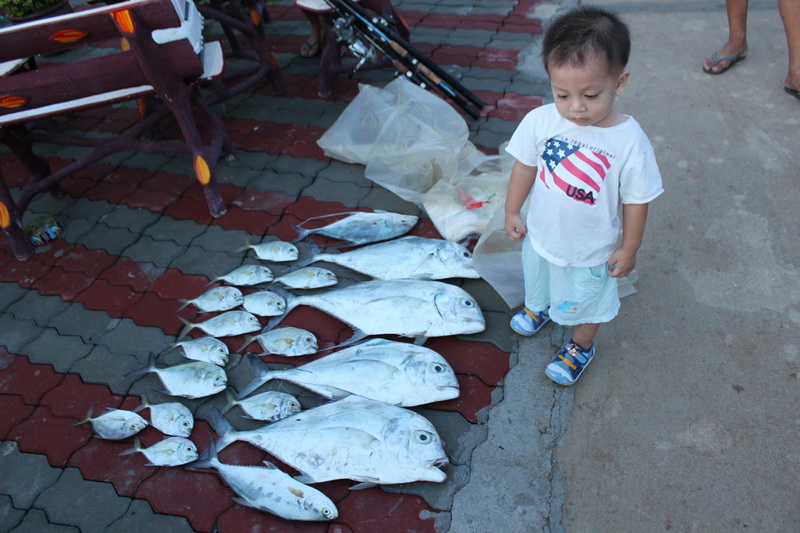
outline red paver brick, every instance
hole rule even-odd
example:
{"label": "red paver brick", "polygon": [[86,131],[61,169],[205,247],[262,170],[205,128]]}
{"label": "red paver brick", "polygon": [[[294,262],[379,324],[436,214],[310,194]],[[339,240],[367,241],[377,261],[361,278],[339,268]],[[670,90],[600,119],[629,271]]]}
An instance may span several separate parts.
{"label": "red paver brick", "polygon": [[141,298],[131,306],[124,310],[122,316],[130,318],[139,326],[147,326],[161,328],[166,334],[175,335],[182,329],[183,325],[177,317],[178,315],[176,312],[180,304],[173,300],[163,300],[153,293],[143,293]]}
{"label": "red paver brick", "polygon": [[214,220],[209,212],[207,202],[203,199],[199,199],[193,198],[187,195],[183,195],[176,203],[168,207],[162,214],[171,217],[176,220],[192,220],[200,224],[209,224]]}
{"label": "red paver brick", "polygon": [[136,492],[136,497],[148,500],[153,510],[158,513],[185,516],[196,531],[209,532],[213,530],[218,516],[233,505],[231,492],[224,486],[216,474],[188,471],[176,468],[169,469],[161,469],[155,474],[144,481]]}
{"label": "red paver brick", "polygon": [[537,95],[522,95],[514,93],[508,93],[498,100],[496,109],[491,115],[511,121],[519,121],[531,110],[542,105],[542,97]]}
{"label": "red paver brick", "polygon": [[263,211],[273,215],[280,216],[286,208],[296,200],[278,192],[264,192],[251,189],[245,189],[231,201],[231,205],[235,206],[246,211]]}
{"label": "red paver brick", "polygon": [[[434,533],[435,519],[431,516],[435,513],[425,503],[422,499],[416,496],[387,494],[376,487],[359,491],[350,495],[336,504],[339,509],[339,517],[336,522],[346,524],[354,531],[362,532],[373,531],[389,532],[412,531],[416,533]],[[420,517],[424,514],[431,517],[426,519]]]}
{"label": "red paver brick", "polygon": [[158,468],[144,465],[148,460],[140,453],[121,456],[119,454],[132,448],[135,441],[131,438],[119,441],[111,441],[93,437],[87,444],[75,452],[69,459],[69,466],[79,468],[84,479],[95,481],[112,483],[117,493],[122,496],[133,497],[143,481],[156,473]]}
{"label": "red paver brick", "polygon": [[477,56],[477,61],[474,61],[471,66],[500,69],[514,70],[517,67],[519,50],[484,49],[476,54],[472,54],[471,57]]}
{"label": "red paver brick", "polygon": [[103,279],[98,279],[89,287],[78,295],[75,300],[76,301],[83,304],[87,309],[107,311],[111,317],[121,317],[127,309],[135,305],[138,301],[142,299],[143,294],[138,292],[134,292],[129,286],[113,285]]}
{"label": "red paver brick", "polygon": [[327,160],[328,158],[315,140],[297,140],[283,150],[281,153],[290,156],[300,158],[312,158],[320,160]]}
{"label": "red paver brick", "polygon": [[154,191],[144,188],[139,188],[124,199],[124,203],[130,207],[135,208],[142,208],[150,210],[154,212],[161,213],[168,206],[175,202],[176,198],[174,194],[161,191]]}
{"label": "red paver brick", "polygon": [[[196,183],[195,179],[186,175],[173,174],[162,172],[157,172],[151,177],[143,181],[140,185],[144,188],[153,191],[167,192],[176,197],[182,194]],[[192,172],[191,165],[187,162],[186,172]]]}
{"label": "red paver brick", "polygon": [[96,278],[101,272],[109,267],[116,262],[117,258],[104,250],[91,250],[82,245],[75,244],[64,250],[64,253],[56,259],[59,267],[68,272],[80,272],[90,278]]}
{"label": "red paver brick", "polygon": [[0,372],[0,392],[7,394],[19,394],[27,405],[37,405],[40,400],[46,393],[59,385],[65,377],[56,373],[51,365],[32,364],[26,356],[16,355],[11,363],[3,368]]}
{"label": "red paver brick", "polygon": [[69,196],[76,198],[82,197],[85,191],[91,188],[95,185],[95,182],[89,179],[80,178],[73,175],[66,177],[62,180],[59,183]]}
{"label": "red paver brick", "polygon": [[326,533],[328,525],[323,523],[289,521],[263,511],[236,504],[220,515],[218,525],[220,533],[236,533],[248,531],[257,532],[292,533]]}
{"label": "red paver brick", "polygon": [[115,167],[107,163],[99,162],[100,163],[95,163],[77,171],[73,175],[75,178],[88,179],[96,183],[98,183],[108,175],[115,171]]}
{"label": "red paver brick", "polygon": [[46,276],[36,281],[31,287],[44,295],[56,295],[65,301],[75,301],[78,295],[90,286],[94,281],[81,272],[66,272],[61,267],[57,266],[51,269]]}
{"label": "red paver brick", "polygon": [[66,466],[68,460],[71,455],[86,444],[91,437],[91,431],[72,426],[75,421],[73,418],[67,418],[55,417],[48,407],[38,406],[29,418],[10,431],[7,438],[17,442],[19,450],[24,453],[33,453],[46,455],[51,466],[60,468]]}
{"label": "red paver brick", "polygon": [[138,185],[134,183],[112,183],[103,181],[84,191],[82,195],[94,200],[104,200],[116,204],[120,204],[129,195],[139,189]]}
{"label": "red paver brick", "polygon": [[428,340],[425,346],[439,352],[449,363],[457,374],[474,375],[478,377],[486,384],[490,386],[496,386],[500,384],[510,369],[509,354],[489,343],[461,340],[454,337],[442,337]]}
{"label": "red paver brick", "polygon": [[0,419],[0,439],[5,439],[6,435],[16,426],[28,418],[36,407],[24,403],[22,396],[14,394],[0,394],[0,411],[3,415]]}
{"label": "red paver brick", "polygon": [[135,168],[122,166],[118,166],[109,172],[104,176],[103,180],[110,183],[127,184],[137,185],[151,178],[155,173],[149,169],[141,168]]}
{"label": "red paver brick", "polygon": [[450,400],[428,404],[424,407],[432,409],[459,413],[466,419],[473,424],[477,424],[483,422],[477,414],[483,409],[491,405],[491,396],[493,388],[488,386],[475,376],[471,376],[457,375],[460,389],[460,394],[458,398]]}
{"label": "red paver brick", "polygon": [[157,267],[151,263],[138,263],[126,258],[118,258],[114,264],[100,274],[99,278],[107,281],[112,285],[121,285],[129,287],[134,291],[139,292],[143,292],[163,273],[163,269]]}
{"label": "red paver brick", "polygon": [[0,271],[0,281],[5,282],[16,282],[22,287],[29,288],[49,273],[53,267],[40,261],[35,256],[28,260],[23,262],[11,262]]}
{"label": "red paver brick", "polygon": [[183,274],[180,270],[173,268],[168,268],[150,287],[150,292],[154,293],[165,300],[177,300],[183,298],[190,299],[201,295],[209,289],[207,286],[210,280],[204,276]]}
{"label": "red paver brick", "polygon": [[106,412],[107,408],[119,408],[123,399],[111,393],[107,386],[96,384],[85,384],[77,374],[67,374],[59,385],[48,391],[40,401],[40,405],[49,407],[54,415],[59,417],[72,418],[76,421],[84,419],[91,408],[93,417],[97,417]]}
{"label": "red paver brick", "polygon": [[228,230],[239,230],[246,231],[255,235],[261,235],[265,233],[266,229],[273,225],[279,220],[279,216],[273,215],[265,212],[251,211],[246,211],[236,206],[229,205],[228,213],[223,217],[214,220],[211,224],[223,227]]}

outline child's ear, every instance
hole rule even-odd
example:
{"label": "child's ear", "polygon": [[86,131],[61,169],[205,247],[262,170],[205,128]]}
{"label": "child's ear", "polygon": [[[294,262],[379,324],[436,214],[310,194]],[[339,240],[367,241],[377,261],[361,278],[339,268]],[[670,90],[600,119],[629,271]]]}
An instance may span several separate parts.
{"label": "child's ear", "polygon": [[617,84],[615,91],[615,94],[618,96],[623,94],[625,86],[626,86],[628,81],[630,72],[625,70],[618,79]]}

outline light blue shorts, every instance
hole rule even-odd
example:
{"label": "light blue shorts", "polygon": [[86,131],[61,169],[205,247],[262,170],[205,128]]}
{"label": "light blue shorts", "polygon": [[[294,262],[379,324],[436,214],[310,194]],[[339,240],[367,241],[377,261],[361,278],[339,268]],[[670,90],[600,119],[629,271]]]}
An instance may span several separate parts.
{"label": "light blue shorts", "polygon": [[567,267],[554,265],[539,255],[527,240],[523,244],[522,256],[525,286],[525,306],[532,311],[539,312],[549,307],[549,316],[558,324],[569,326],[610,322],[618,313],[620,304],[617,285],[617,279],[610,276],[607,263],[593,267]]}

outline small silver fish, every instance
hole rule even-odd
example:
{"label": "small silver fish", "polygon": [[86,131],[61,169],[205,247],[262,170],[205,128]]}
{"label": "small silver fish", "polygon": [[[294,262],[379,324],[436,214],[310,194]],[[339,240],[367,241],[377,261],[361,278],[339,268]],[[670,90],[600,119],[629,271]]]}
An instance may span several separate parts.
{"label": "small silver fish", "polygon": [[241,347],[243,349],[254,341],[258,341],[264,351],[261,355],[272,354],[287,356],[292,357],[316,353],[318,346],[317,340],[314,334],[305,330],[293,327],[281,327],[260,334],[255,336],[246,336],[246,343]]}
{"label": "small silver fish", "polygon": [[147,448],[142,447],[140,441],[137,436],[134,443],[134,447],[118,454],[122,456],[140,452],[151,462],[146,466],[177,466],[186,464],[197,460],[199,456],[196,446],[191,440],[181,437],[168,437],[153,445]]}
{"label": "small silver fish", "polygon": [[294,244],[278,240],[276,241],[271,241],[259,244],[252,244],[248,242],[241,248],[236,251],[240,252],[251,248],[259,259],[272,262],[287,262],[297,260],[299,255],[297,247]]}
{"label": "small silver fish", "polygon": [[232,285],[241,286],[251,286],[272,281],[274,277],[270,269],[262,265],[244,265],[222,276],[214,276],[212,283],[219,281],[224,281]]}
{"label": "small silver fish", "polygon": [[111,409],[96,418],[92,418],[92,414],[93,408],[90,407],[85,419],[71,425],[75,426],[81,425],[87,422],[91,422],[94,434],[101,438],[111,440],[119,440],[127,438],[136,434],[143,430],[148,424],[146,420],[134,412],[120,409]]}
{"label": "small silver fish", "polygon": [[207,312],[226,311],[242,305],[244,301],[244,296],[238,288],[231,286],[222,286],[213,288],[201,295],[193,299],[181,299],[182,305],[178,310],[178,312],[189,305],[193,305],[203,312]]}
{"label": "small silver fish", "polygon": [[182,317],[178,317],[185,326],[177,338],[181,338],[188,334],[195,327],[214,337],[219,337],[234,336],[255,331],[261,328],[258,318],[246,311],[229,311],[200,323],[194,323]]}
{"label": "small silver fish", "polygon": [[290,394],[277,391],[269,391],[252,396],[243,399],[237,400],[230,391],[226,391],[228,401],[222,412],[225,413],[237,405],[252,419],[270,422],[276,421],[301,412],[301,406],[297,399]]}
{"label": "small silver fish", "polygon": [[259,316],[280,316],[285,310],[285,300],[281,296],[269,291],[258,291],[245,296],[243,306],[245,310]]}
{"label": "small silver fish", "polygon": [[294,242],[301,240],[312,234],[319,234],[349,242],[355,245],[365,244],[390,239],[407,233],[418,221],[418,217],[381,211],[371,212],[354,212],[334,214],[310,218],[303,222],[332,216],[349,215],[344,218],[322,227],[314,229],[305,229],[300,225],[292,226],[298,231],[299,235]]}
{"label": "small silver fish", "polygon": [[273,283],[279,283],[291,289],[315,289],[335,285],[338,281],[336,275],[329,270],[317,267],[305,267],[280,276],[273,281]]}
{"label": "small silver fish", "polygon": [[170,402],[159,404],[153,404],[149,403],[145,395],[142,395],[142,405],[133,410],[137,413],[142,410],[148,408],[150,409],[150,424],[161,432],[168,435],[180,437],[189,437],[192,431],[194,423],[194,419],[190,410],[184,404],[177,402]]}
{"label": "small silver fish", "polygon": [[224,390],[227,385],[227,376],[221,367],[206,362],[193,362],[165,368],[157,368],[155,356],[151,352],[147,367],[131,372],[125,376],[129,377],[149,373],[156,373],[169,395],[180,396],[191,399],[210,396]]}
{"label": "small silver fish", "polygon": [[229,349],[225,343],[213,337],[207,336],[194,339],[173,343],[172,347],[180,347],[185,357],[192,360],[207,362],[221,366],[224,366],[228,361]]}

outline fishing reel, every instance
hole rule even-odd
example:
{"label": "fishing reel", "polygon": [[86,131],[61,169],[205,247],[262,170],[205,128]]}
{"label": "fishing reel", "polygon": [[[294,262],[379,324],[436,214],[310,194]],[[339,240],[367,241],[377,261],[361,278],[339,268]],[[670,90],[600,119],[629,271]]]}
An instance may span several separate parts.
{"label": "fishing reel", "polygon": [[359,60],[351,72],[351,76],[361,68],[368,61],[374,63],[378,60],[375,48],[369,41],[365,42],[363,36],[359,30],[353,25],[354,17],[350,16],[346,17],[338,17],[333,22],[333,30],[336,35],[339,42],[347,47],[350,52]]}

